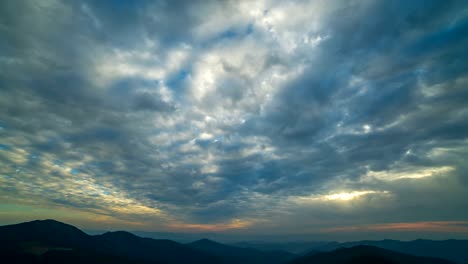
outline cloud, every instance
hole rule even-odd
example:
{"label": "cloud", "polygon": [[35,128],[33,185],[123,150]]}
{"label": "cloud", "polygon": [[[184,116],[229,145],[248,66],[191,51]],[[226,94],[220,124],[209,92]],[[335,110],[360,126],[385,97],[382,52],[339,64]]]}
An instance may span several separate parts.
{"label": "cloud", "polygon": [[169,1],[114,2],[110,1],[70,3],[55,1],[35,2],[2,2],[0,10],[0,159],[2,200],[21,206],[34,206],[45,210],[76,210],[82,218],[91,214],[108,222],[124,226],[131,223],[145,229],[176,229],[208,231],[239,230],[252,233],[269,232],[307,232],[351,226],[467,220],[463,202],[468,196],[468,183],[465,164],[468,130],[466,47],[467,16],[463,2],[371,2],[308,1],[285,3],[274,1],[241,2]]}

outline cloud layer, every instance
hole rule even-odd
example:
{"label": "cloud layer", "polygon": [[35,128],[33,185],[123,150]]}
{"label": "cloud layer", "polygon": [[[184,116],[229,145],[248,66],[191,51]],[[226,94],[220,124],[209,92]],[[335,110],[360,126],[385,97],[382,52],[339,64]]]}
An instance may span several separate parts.
{"label": "cloud layer", "polygon": [[418,227],[414,231],[452,232],[423,223],[458,223],[467,221],[468,180],[466,160],[468,156],[468,70],[468,9],[464,1],[290,1],[103,1],[62,2],[63,1],[3,1],[0,7],[0,200],[6,211],[0,215],[4,222],[31,216],[13,209],[28,206],[56,212],[66,210],[71,220],[93,226],[136,227],[147,230],[222,231],[231,232],[292,234],[364,230],[391,231],[393,226]]}

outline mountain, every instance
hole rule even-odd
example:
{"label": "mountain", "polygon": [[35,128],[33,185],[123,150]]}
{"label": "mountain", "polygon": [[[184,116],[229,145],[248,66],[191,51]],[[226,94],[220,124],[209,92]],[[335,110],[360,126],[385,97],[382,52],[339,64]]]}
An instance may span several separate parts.
{"label": "mountain", "polygon": [[[208,239],[203,239],[187,244],[182,244],[169,240],[161,239],[143,238],[125,231],[109,232],[99,235],[89,235],[74,226],[52,220],[38,220],[30,222],[4,226],[0,226],[0,263],[33,264],[85,263],[90,264],[177,264],[181,263],[206,264],[236,264],[240,263],[253,264],[275,264],[288,263],[292,264],[323,263],[337,264],[344,263],[412,263],[445,264],[454,263],[449,260],[467,263],[468,242],[463,240],[450,240],[442,241],[420,240],[405,242],[393,240],[371,241],[363,241],[343,243],[334,242],[325,244],[321,242],[309,244],[315,246],[314,250],[299,258],[294,254],[279,250],[261,250],[222,244]],[[441,257],[449,259],[432,258],[426,256]],[[317,253],[317,250],[328,251]],[[369,246],[361,244],[374,244]]]}
{"label": "mountain", "polygon": [[233,263],[262,264],[278,264],[285,263],[295,258],[297,256],[289,252],[281,251],[262,251],[254,249],[249,248],[245,248],[230,246],[206,239],[203,239],[187,244],[191,247],[205,252],[218,257],[223,260],[223,263],[227,263],[229,264]]}
{"label": "mountain", "polygon": [[[329,245],[330,242],[315,241],[305,242],[271,242],[249,241],[244,241],[242,242],[238,242],[230,244],[230,245],[238,247],[247,248],[251,248],[266,251],[274,251],[278,250],[285,251],[295,254],[302,255],[309,252],[314,248],[317,248],[322,246]],[[312,250],[318,252],[318,250]]]}
{"label": "mountain", "polygon": [[50,250],[43,254],[39,255],[29,253],[9,252],[0,255],[1,263],[10,264],[61,264],[65,263],[70,264],[83,264],[81,263],[91,264],[156,264],[161,262],[150,261],[139,259],[134,259],[126,257],[108,255],[87,251],[78,250],[72,249],[74,250]]}
{"label": "mountain", "polygon": [[30,222],[0,227],[0,256],[8,260],[14,260],[9,263],[66,263],[81,260],[75,263],[164,263],[168,264],[185,263],[200,263],[209,264],[222,263],[219,259],[203,252],[173,241],[144,238],[139,237],[127,232],[109,232],[101,235],[91,236],[70,225],[51,220],[40,220]]}
{"label": "mountain", "polygon": [[148,260],[155,260],[167,263],[220,263],[219,259],[211,256],[210,255],[182,244],[172,241],[147,238],[142,238],[127,232],[121,231],[116,232],[109,232],[99,236],[95,236],[95,241],[97,245],[101,247],[101,251],[109,254],[136,258],[140,258]]}
{"label": "mountain", "polygon": [[35,241],[39,241],[49,245],[58,245],[66,247],[70,247],[79,245],[85,243],[90,239],[88,235],[77,228],[73,226],[53,220],[37,220],[30,222],[5,226],[0,226],[0,241],[18,242]]}
{"label": "mountain", "polygon": [[289,264],[365,264],[369,263],[392,264],[454,264],[451,261],[437,258],[419,257],[370,246],[365,246],[362,245],[349,248],[340,248],[333,251],[308,255],[294,260]]}
{"label": "mountain", "polygon": [[359,245],[364,245],[373,246],[386,249],[418,256],[437,257],[451,260],[452,261],[460,263],[468,263],[468,240],[429,240],[417,239],[419,240],[408,241],[388,240],[372,241],[370,240],[341,243],[332,242],[327,245],[323,245],[319,247],[313,247],[312,250],[330,251],[342,247],[353,247]]}

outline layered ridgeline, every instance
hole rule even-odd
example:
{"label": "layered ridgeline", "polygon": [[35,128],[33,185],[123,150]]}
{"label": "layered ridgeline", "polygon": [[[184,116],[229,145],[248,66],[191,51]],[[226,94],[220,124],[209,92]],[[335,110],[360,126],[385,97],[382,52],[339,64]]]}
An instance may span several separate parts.
{"label": "layered ridgeline", "polygon": [[124,231],[108,232],[101,235],[91,236],[73,226],[52,220],[40,220],[30,222],[0,227],[0,257],[1,263],[71,263],[102,264],[111,263],[115,264],[140,263],[164,263],[168,264],[197,263],[209,264],[213,263],[232,264],[242,263],[277,264],[287,263],[292,264],[313,263],[418,263],[448,264],[453,262],[441,259],[413,256],[375,247],[365,247],[359,246],[348,248],[342,248],[323,253],[314,251],[313,253],[304,256],[300,256],[280,250],[271,250],[265,251],[249,248],[230,246],[204,239],[187,244],[183,244],[168,240],[161,239],[143,238]]}
{"label": "layered ridgeline", "polygon": [[341,248],[330,252],[316,253],[304,256],[295,260],[290,264],[369,264],[414,264],[449,264],[454,262],[444,259],[425,257],[419,257],[370,246],[365,246],[361,245],[350,248]]}
{"label": "layered ridgeline", "polygon": [[101,235],[90,236],[73,226],[52,220],[45,220],[41,221],[35,221],[19,224],[0,227],[0,244],[3,257],[12,260],[11,263],[221,263],[217,258],[174,241],[143,238],[122,231],[105,233]]}
{"label": "layered ridgeline", "polygon": [[277,250],[275,251],[263,251],[257,250],[250,248],[246,248],[231,246],[219,243],[211,240],[206,239],[203,239],[187,244],[191,247],[205,252],[222,259],[223,263],[228,263],[233,264],[237,263],[252,264],[265,264],[282,263],[286,263],[298,257],[297,255],[284,251]]}
{"label": "layered ridgeline", "polygon": [[309,248],[312,252],[321,251],[333,251],[340,248],[352,248],[360,245],[364,245],[376,247],[399,252],[419,256],[444,258],[459,263],[468,263],[468,240],[430,240],[420,239],[411,241],[387,240],[380,240],[376,241],[368,240],[349,242],[339,243],[335,242],[314,246]]}
{"label": "layered ridgeline", "polygon": [[282,264],[292,260],[297,256],[291,253],[278,251],[266,251],[230,246],[207,240],[201,240],[187,244],[182,244],[169,240],[161,239],[143,238],[128,232],[120,231],[91,236],[73,226],[52,220],[42,220],[0,227],[0,251],[3,259],[10,260],[2,263],[128,263],[204,263],[208,264],[215,263],[229,264],[244,263],[257,263]]}

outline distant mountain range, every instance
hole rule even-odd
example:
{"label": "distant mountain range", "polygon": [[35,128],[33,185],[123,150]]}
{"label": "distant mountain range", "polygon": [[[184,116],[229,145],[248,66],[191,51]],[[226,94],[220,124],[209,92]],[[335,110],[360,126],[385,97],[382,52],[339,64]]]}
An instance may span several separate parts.
{"label": "distant mountain range", "polygon": [[[110,232],[100,235],[90,236],[73,226],[52,220],[44,220],[0,227],[0,243],[2,256],[6,256],[10,260],[23,259],[28,261],[22,263],[68,263],[73,260],[80,259],[77,263],[115,263],[119,259],[119,263],[222,263],[215,257],[182,244],[168,240],[161,240],[139,237],[127,232],[120,231],[116,232]],[[21,263],[16,260],[10,263]]]}
{"label": "distant mountain range", "polygon": [[[0,263],[24,263],[53,264],[57,263],[116,264],[128,264],[132,263],[143,264],[177,264],[181,263],[226,264],[244,263],[249,264],[277,264],[366,263],[411,263],[450,264],[452,260],[463,260],[465,255],[449,255],[461,252],[462,247],[466,241],[450,240],[448,245],[443,241],[434,241],[420,240],[409,242],[404,242],[391,240],[375,241],[365,241],[349,243],[310,243],[311,249],[308,254],[302,256],[281,250],[269,248],[262,250],[239,246],[227,245],[206,239],[199,240],[188,244],[183,244],[163,239],[142,238],[131,233],[122,231],[105,233],[100,235],[89,235],[73,226],[53,220],[38,220],[30,222],[4,226],[0,226]],[[447,260],[431,257],[422,257],[424,252],[424,244],[431,250],[430,254],[436,256],[447,256]],[[413,251],[421,257],[396,252]],[[376,246],[361,246],[365,243],[381,243]],[[391,247],[395,249],[383,249]],[[397,243],[407,243],[402,245]]]}
{"label": "distant mountain range", "polygon": [[[282,250],[299,255],[303,255],[304,254],[309,253],[317,248],[326,247],[331,243],[335,244],[337,242],[322,241],[300,242],[272,242],[250,241],[244,241],[242,242],[231,243],[230,245],[238,247],[258,249],[259,250],[269,251]],[[320,252],[319,249],[315,251]]]}
{"label": "distant mountain range", "polygon": [[363,245],[372,246],[394,251],[418,256],[435,257],[447,259],[459,263],[468,263],[468,240],[425,240],[421,239],[410,241],[389,240],[388,239],[376,241],[368,240],[341,243],[337,242],[323,242],[325,241],[309,242],[240,242],[231,244],[235,246],[252,248],[262,250],[276,250],[280,249],[300,255],[311,254],[319,252],[327,252],[336,250],[340,248],[348,248]]}
{"label": "distant mountain range", "polygon": [[254,264],[282,263],[286,263],[292,260],[297,257],[297,255],[284,251],[263,251],[257,250],[250,248],[245,248],[230,246],[206,239],[202,239],[188,244],[189,246],[202,251],[218,257],[225,263],[233,264],[237,263]]}
{"label": "distant mountain range", "polygon": [[331,252],[317,253],[298,258],[290,263],[293,264],[369,264],[373,264],[377,263],[382,264],[442,264],[448,264],[453,263],[451,261],[437,258],[423,257],[418,257],[407,254],[392,251],[376,247],[359,245],[351,248],[341,248]]}
{"label": "distant mountain range", "polygon": [[417,239],[419,240],[408,241],[390,240],[383,240],[375,241],[367,240],[361,241],[340,243],[334,242],[309,248],[312,251],[332,251],[341,248],[349,248],[361,245],[367,245],[404,253],[418,256],[435,257],[447,259],[459,263],[468,263],[468,240],[439,240],[441,241]]}

